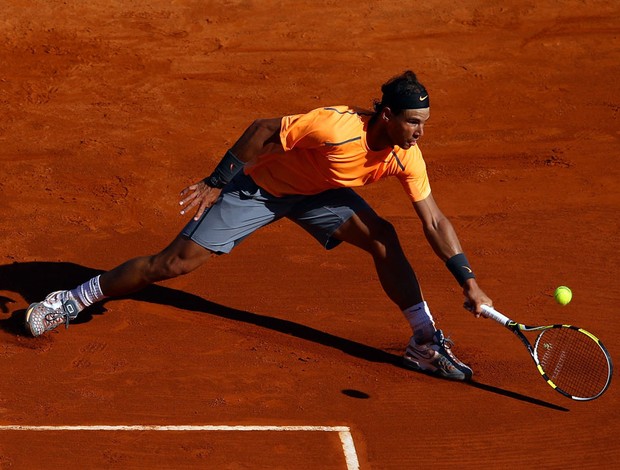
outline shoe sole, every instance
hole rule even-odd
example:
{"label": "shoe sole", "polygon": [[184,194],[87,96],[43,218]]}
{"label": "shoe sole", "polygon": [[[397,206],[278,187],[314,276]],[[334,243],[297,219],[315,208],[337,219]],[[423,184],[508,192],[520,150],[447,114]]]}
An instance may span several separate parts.
{"label": "shoe sole", "polygon": [[454,381],[462,381],[464,382],[472,380],[473,372],[469,374],[459,371],[463,376],[451,376],[443,374],[439,368],[423,368],[418,362],[413,359],[406,356],[402,356],[402,362],[405,367],[411,370],[424,373],[432,376]]}

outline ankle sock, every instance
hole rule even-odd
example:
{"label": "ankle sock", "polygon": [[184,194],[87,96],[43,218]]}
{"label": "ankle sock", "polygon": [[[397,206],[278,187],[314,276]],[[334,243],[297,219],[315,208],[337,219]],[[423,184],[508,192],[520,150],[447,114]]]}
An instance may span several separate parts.
{"label": "ankle sock", "polygon": [[421,344],[430,342],[436,330],[434,320],[426,302],[423,301],[402,311],[411,326],[413,333],[413,338],[416,343]]}
{"label": "ankle sock", "polygon": [[99,281],[100,275],[97,276],[82,284],[70,291],[70,295],[75,299],[78,307],[78,312],[95,303],[106,298],[101,289]]}

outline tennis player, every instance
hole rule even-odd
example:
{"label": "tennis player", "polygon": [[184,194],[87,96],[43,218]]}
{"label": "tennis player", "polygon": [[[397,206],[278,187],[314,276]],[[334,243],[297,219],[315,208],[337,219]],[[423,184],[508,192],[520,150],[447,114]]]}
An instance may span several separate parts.
{"label": "tennis player", "polygon": [[156,282],[187,274],[205,263],[212,255],[228,254],[243,240],[261,227],[285,217],[302,227],[328,250],[346,241],[372,255],[380,282],[387,296],[401,309],[414,332],[404,352],[404,362],[408,367],[455,380],[470,380],[473,370],[454,356],[451,342],[437,329],[414,272],[403,251],[394,227],[378,215],[352,188],[369,184],[391,175],[399,180],[420,220],[428,242],[462,287],[465,298],[477,316],[482,313],[481,306],[493,303],[480,288],[451,223],[439,209],[432,195],[425,164],[417,142],[424,135],[424,126],[430,116],[429,94],[413,72],[407,71],[382,85],[382,100],[374,103],[374,112],[345,106],[323,107],[307,113],[254,121],[226,153],[211,175],[181,191],[181,213],[195,212],[195,216],[169,246],[157,254],[135,258],[72,289],[50,293],[43,301],[31,304],[26,313],[26,325],[32,335],[37,336],[75,319],[81,310],[105,298],[127,295]]}

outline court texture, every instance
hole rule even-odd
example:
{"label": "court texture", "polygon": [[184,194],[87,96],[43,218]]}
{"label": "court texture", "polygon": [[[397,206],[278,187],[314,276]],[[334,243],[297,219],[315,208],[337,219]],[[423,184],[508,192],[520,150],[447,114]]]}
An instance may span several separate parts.
{"label": "court texture", "polygon": [[[431,115],[421,142],[435,199],[455,227],[482,287],[502,312],[527,324],[571,323],[590,330],[603,340],[616,363],[620,363],[619,279],[620,3],[610,0],[464,1],[239,1],[1,0],[0,29],[0,469],[60,468],[358,469],[476,468],[608,468],[620,459],[619,428],[620,410],[617,377],[602,397],[586,404],[568,400],[546,385],[522,345],[508,330],[464,311],[461,289],[425,241],[419,222],[397,180],[389,179],[359,190],[377,212],[395,225],[439,326],[454,340],[456,354],[476,371],[472,384],[453,383],[403,369],[399,360],[411,332],[400,311],[383,295],[370,257],[349,245],[327,252],[296,225],[282,220],[251,236],[229,256],[216,257],[191,275],[155,285],[133,296],[104,302],[80,315],[78,321],[38,338],[29,337],[21,325],[26,307],[54,290],[70,288],[132,257],[158,252],[182,229],[188,217],[179,215],[178,193],[207,174],[252,120],[299,113],[321,106],[349,104],[370,108],[387,78],[412,68],[431,93]],[[553,291],[559,284],[571,287],[574,298],[566,307],[554,303]]]}

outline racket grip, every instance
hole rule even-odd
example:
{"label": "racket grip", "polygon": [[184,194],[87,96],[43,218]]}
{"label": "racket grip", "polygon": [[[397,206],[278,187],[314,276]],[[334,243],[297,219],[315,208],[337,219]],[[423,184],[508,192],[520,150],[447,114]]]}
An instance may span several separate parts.
{"label": "racket grip", "polygon": [[510,319],[498,311],[491,307],[487,305],[482,305],[482,309],[485,317],[490,318],[505,326],[511,321]]}

